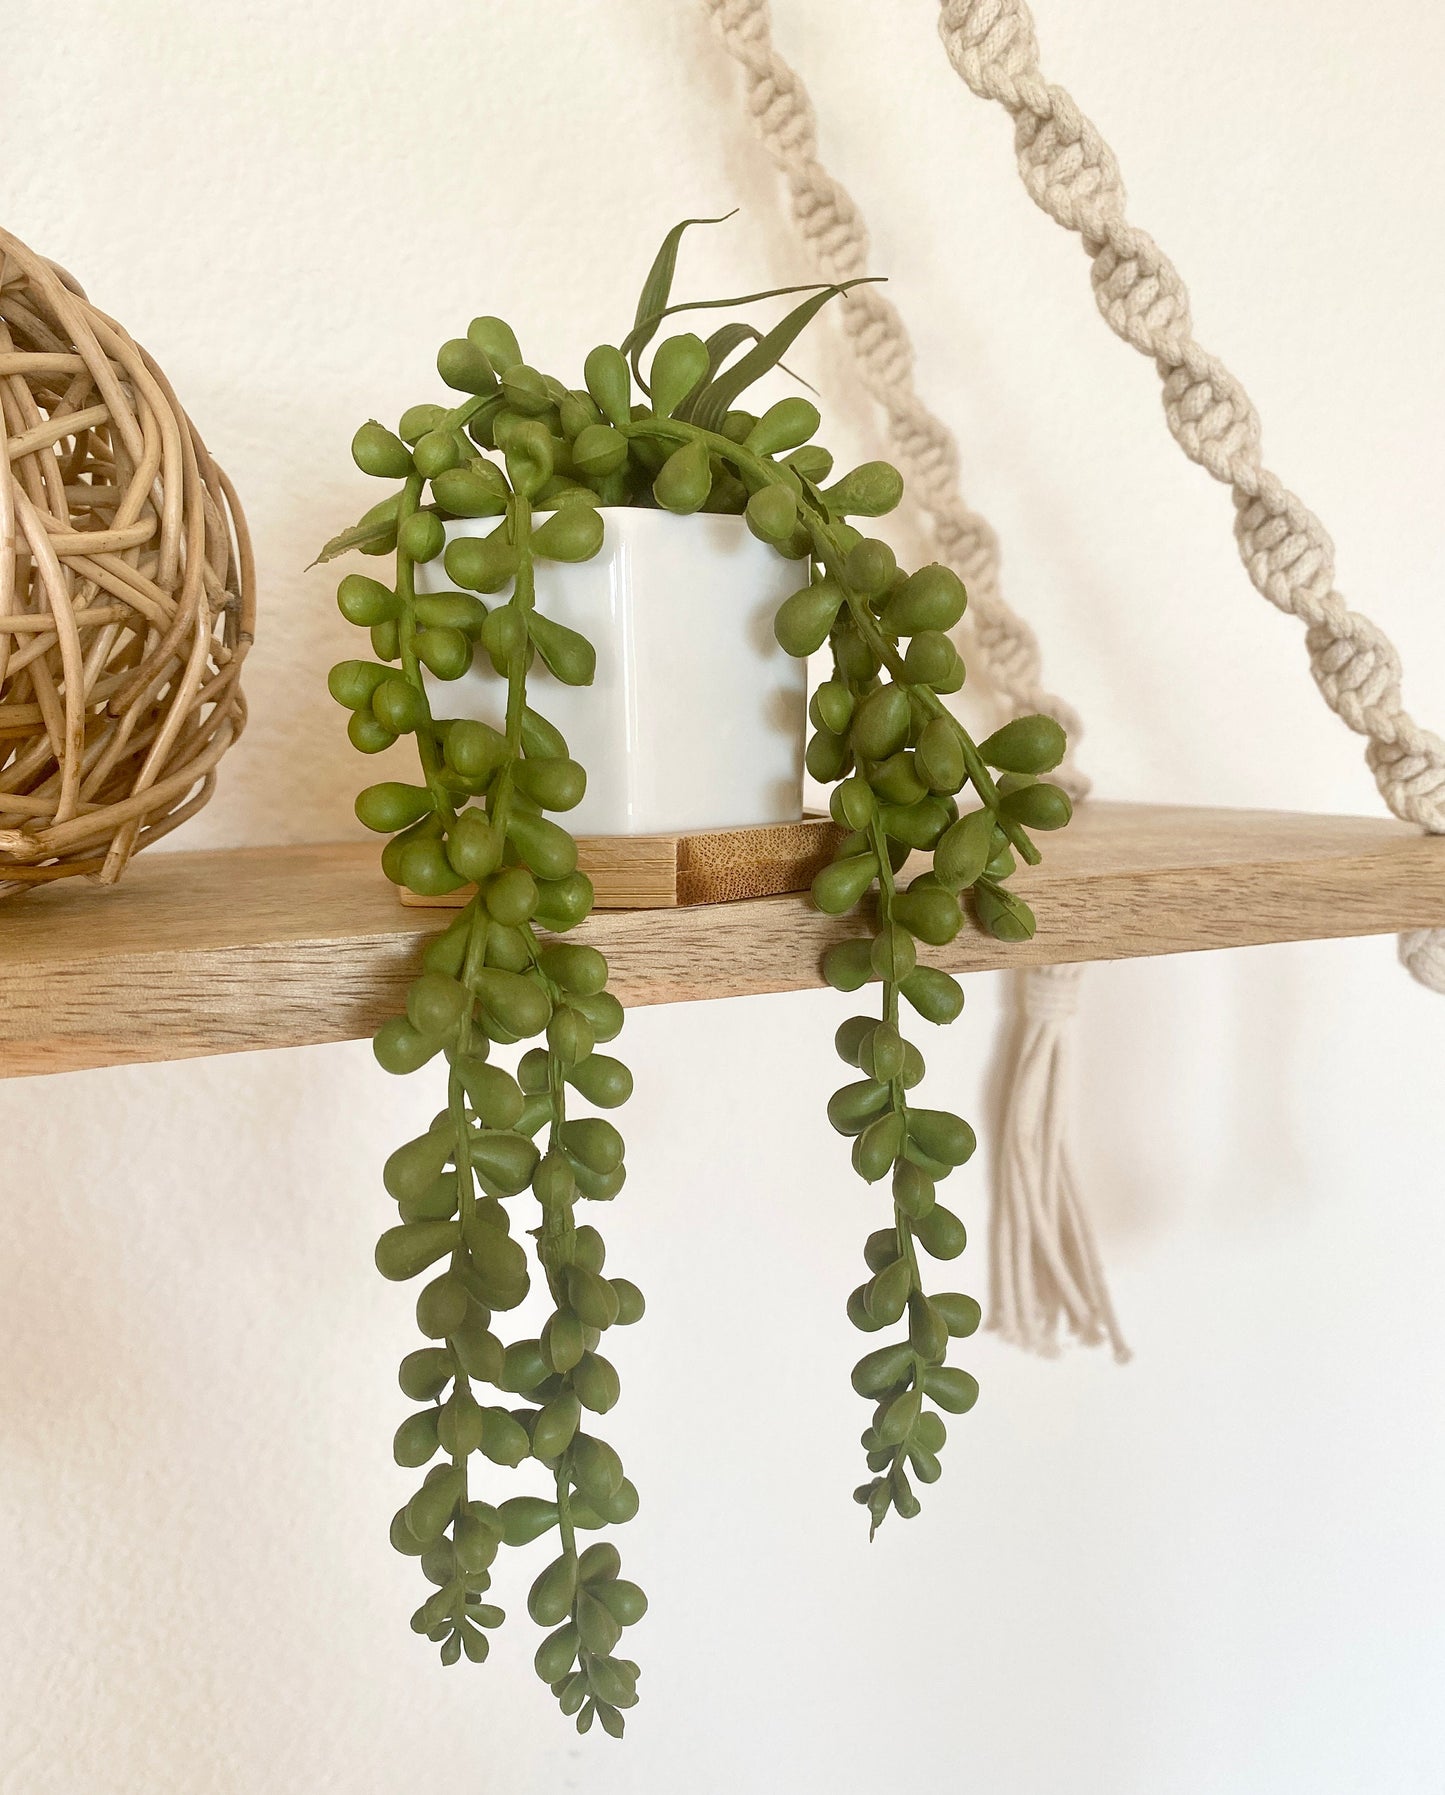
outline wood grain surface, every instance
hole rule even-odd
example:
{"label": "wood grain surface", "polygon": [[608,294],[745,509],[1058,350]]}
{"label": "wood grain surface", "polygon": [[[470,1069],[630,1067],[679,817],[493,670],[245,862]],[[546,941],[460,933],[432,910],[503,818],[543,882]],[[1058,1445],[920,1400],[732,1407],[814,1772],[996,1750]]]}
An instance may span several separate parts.
{"label": "wood grain surface", "polygon": [[[15,1075],[357,1038],[396,1009],[425,939],[447,923],[446,911],[404,910],[379,870],[376,845],[369,843],[150,854],[136,861],[115,889],[69,880],[0,904],[0,1075]],[[1029,944],[1001,945],[969,927],[949,948],[925,951],[925,959],[956,971],[1142,956],[1445,925],[1445,842],[1384,820],[1092,802],[1061,835],[1044,838],[1045,863],[1019,873],[1014,887],[1036,908],[1040,932]],[[815,913],[802,896],[776,896],[708,906],[596,913],[575,935],[608,953],[618,996],[634,1006],[818,986],[820,953],[857,924]]]}

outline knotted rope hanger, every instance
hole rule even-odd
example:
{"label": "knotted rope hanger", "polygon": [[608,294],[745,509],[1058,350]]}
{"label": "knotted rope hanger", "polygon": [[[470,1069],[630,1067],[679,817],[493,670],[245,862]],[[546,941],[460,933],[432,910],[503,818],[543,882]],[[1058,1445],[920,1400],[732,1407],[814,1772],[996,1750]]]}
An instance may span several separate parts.
{"label": "knotted rope hanger", "polygon": [[[1014,1343],[1046,1353],[1055,1350],[1061,1320],[1086,1344],[1108,1340],[1119,1360],[1127,1357],[1068,1153],[1066,1098],[1071,1040],[1082,966],[1032,968],[1018,983],[1019,1008],[1003,1072],[1005,1112],[992,1178],[990,1326]],[[908,482],[909,493],[930,520],[940,554],[966,581],[973,636],[990,677],[1017,712],[1041,712],[1057,719],[1069,735],[1071,756],[1083,727],[1072,707],[1043,687],[1038,638],[1001,596],[997,535],[967,504],[960,489],[957,445],[950,431],[920,400],[913,383],[914,347],[899,312],[874,286],[853,288],[842,299],[843,322],[866,389],[885,413],[891,450]],[[745,71],[749,112],[769,154],[787,181],[794,223],[817,270],[832,282],[866,273],[870,240],[857,205],[818,160],[814,111],[800,78],[772,46],[769,0],[702,0],[724,44]],[[1087,794],[1088,781],[1069,760],[1059,776],[1077,798]]]}
{"label": "knotted rope hanger", "polygon": [[[953,67],[975,93],[1002,105],[1014,118],[1018,168],[1031,198],[1056,222],[1079,235],[1090,258],[1096,301],[1110,329],[1154,361],[1161,377],[1166,421],[1184,453],[1233,491],[1237,546],[1251,581],[1265,599],[1305,622],[1311,672],[1328,705],[1352,730],[1368,739],[1366,758],[1387,806],[1396,816],[1434,833],[1445,833],[1445,741],[1413,719],[1403,705],[1400,658],[1392,642],[1369,618],[1350,610],[1334,585],[1334,546],[1319,519],[1262,463],[1260,418],[1240,383],[1193,335],[1188,292],[1177,269],[1150,236],[1127,221],[1125,188],[1113,152],[1069,94],[1043,77],[1033,20],[1023,0],[941,0],[940,34]],[[1400,957],[1419,982],[1445,993],[1445,929],[1410,931],[1400,937]]]}

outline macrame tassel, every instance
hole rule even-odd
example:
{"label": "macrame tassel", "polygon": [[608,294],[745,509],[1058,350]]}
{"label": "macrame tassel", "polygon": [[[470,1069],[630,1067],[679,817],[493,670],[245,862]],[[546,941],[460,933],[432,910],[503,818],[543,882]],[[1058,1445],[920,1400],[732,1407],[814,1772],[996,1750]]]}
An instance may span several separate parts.
{"label": "macrame tassel", "polygon": [[1072,1022],[1077,1010],[1082,965],[1033,967],[1019,980],[1020,1016],[1012,1048],[1002,1068],[1006,1104],[994,1177],[991,1237],[991,1310],[988,1325],[1009,1342],[1050,1357],[1058,1353],[1060,1319],[1085,1345],[1109,1341],[1118,1363],[1132,1356],[1120,1333],[1068,1152],[1067,1096]]}
{"label": "macrame tassel", "polygon": [[1398,938],[1399,959],[1419,982],[1434,991],[1445,994],[1445,928],[1410,930]]}

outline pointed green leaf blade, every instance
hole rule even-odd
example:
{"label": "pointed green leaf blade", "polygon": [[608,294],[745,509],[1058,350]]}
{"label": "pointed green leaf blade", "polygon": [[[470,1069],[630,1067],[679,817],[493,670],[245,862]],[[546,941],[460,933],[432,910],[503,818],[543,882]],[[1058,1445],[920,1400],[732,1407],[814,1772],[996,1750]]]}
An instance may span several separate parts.
{"label": "pointed green leaf blade", "polygon": [[363,547],[394,533],[396,528],[395,516],[399,494],[371,509],[355,524],[328,541],[309,566],[324,564],[351,550]]}
{"label": "pointed green leaf blade", "polygon": [[642,383],[637,359],[640,352],[654,333],[669,299],[681,238],[692,225],[724,222],[735,214],[736,207],[733,212],[713,218],[690,218],[682,220],[667,233],[647,275],[636,309],[632,336],[638,336],[639,330],[645,331],[631,348],[634,376]]}
{"label": "pointed green leaf blade", "polygon": [[717,430],[738,397],[757,380],[779,364],[782,356],[822,308],[832,299],[845,293],[853,287],[882,277],[864,277],[831,286],[804,301],[761,338],[750,352],[716,378],[692,400],[691,420],[703,429]]}
{"label": "pointed green leaf blade", "polygon": [[813,293],[826,289],[830,283],[817,281],[789,285],[747,294],[714,299],[673,302],[664,305],[658,310],[638,320],[620,346],[625,354],[643,346],[663,320],[678,313],[693,310],[739,307],[798,293]]}

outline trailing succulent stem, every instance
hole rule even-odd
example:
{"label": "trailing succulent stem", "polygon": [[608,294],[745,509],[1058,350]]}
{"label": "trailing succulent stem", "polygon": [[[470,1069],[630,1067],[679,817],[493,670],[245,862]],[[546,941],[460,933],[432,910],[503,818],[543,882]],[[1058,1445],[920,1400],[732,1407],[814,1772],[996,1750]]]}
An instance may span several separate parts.
{"label": "trailing succulent stem", "polygon": [[[503,409],[471,400],[446,414],[432,407],[411,418],[411,444],[373,424],[359,431],[353,454],[364,469],[402,480],[385,530],[396,559],[392,585],[348,575],[338,593],[344,615],[370,629],[374,660],[342,663],[331,675],[331,691],[351,712],[351,740],[368,753],[414,735],[423,781],[368,786],[356,803],[361,821],[390,835],[382,863],[394,880],[428,896],[476,885],[456,920],[429,945],[403,1014],[381,1025],[374,1051],[388,1072],[411,1072],[440,1054],[448,1064],[447,1102],[426,1133],[394,1152],[384,1170],[400,1219],[377,1243],[377,1268],[398,1281],[443,1264],[417,1299],[417,1324],[430,1343],[402,1361],[402,1392],[421,1404],[398,1428],[393,1450],[400,1465],[432,1468],[392,1524],[393,1545],[418,1558],[435,1591],[412,1618],[449,1662],[483,1659],[502,1612],[485,1600],[496,1553],[556,1530],[558,1553],[533,1584],[528,1609],[547,1631],[536,1667],[583,1730],[595,1719],[615,1734],[636,1697],[637,1665],[614,1654],[623,1628],[641,1618],[646,1602],[609,1543],[578,1549],[577,1533],[631,1519],[639,1500],[614,1450],[590,1429],[619,1397],[618,1373],[600,1350],[604,1331],[642,1315],[642,1295],[631,1282],[604,1274],[605,1246],[596,1228],[576,1221],[577,1202],[611,1199],[624,1183],[622,1136],[604,1116],[568,1113],[571,1096],[602,1110],[626,1101],[632,1080],[623,1063],[600,1050],[620,1032],[623,1010],[607,990],[607,962],[595,949],[556,940],[585,916],[593,898],[571,835],[548,816],[579,803],[586,781],[559,733],[526,703],[534,650],[568,684],[591,681],[591,645],[536,609],[536,561],[590,556],[603,540],[599,513],[578,508],[535,525],[533,501],[550,476],[544,430],[522,418],[501,464],[477,457],[462,428]],[[450,514],[497,516],[494,534],[460,541],[461,554],[491,556],[476,584],[511,593],[491,610],[468,591],[418,594],[415,568],[441,554],[445,539],[437,493],[450,494]],[[432,715],[431,683],[461,676],[479,642],[507,687],[501,727]],[[530,1189],[539,1207],[530,1235],[553,1309],[538,1337],[503,1343],[493,1324],[529,1294],[529,1258],[506,1204]],[[548,1491],[490,1503],[471,1489],[469,1473],[477,1457],[510,1469],[534,1459],[549,1473]],[[492,1045],[530,1041],[514,1074],[489,1062]],[[496,385],[488,364],[453,347],[442,356]],[[520,1405],[478,1398],[487,1385]],[[429,479],[435,505],[420,502]]]}
{"label": "trailing succulent stem", "polygon": [[[641,356],[668,314],[681,225],[664,240],[623,343],[592,350],[577,388],[526,365],[509,326],[484,316],[439,351],[438,371],[460,402],[412,406],[394,431],[369,421],[352,442],[356,464],[397,489],[322,551],[395,555],[390,583],[351,573],[337,591],[342,614],[370,632],[370,657],[340,662],[329,678],[355,747],[372,754],[414,736],[421,778],[372,784],[356,800],[360,821],[389,837],[381,863],[394,882],[429,897],[473,887],[455,920],[429,944],[404,1009],[376,1032],[375,1057],[394,1074],[446,1062],[446,1102],[427,1131],[390,1155],[383,1178],[399,1214],[375,1250],[382,1275],[404,1281],[437,1267],[415,1305],[424,1344],[401,1363],[401,1389],[417,1405],[395,1433],[396,1462],[426,1475],[392,1523],[391,1538],[435,1587],[411,1620],[448,1662],[483,1659],[503,1612],[486,1600],[497,1553],[555,1533],[555,1553],[531,1585],[528,1612],[547,1631],[534,1662],[566,1714],[620,1736],[639,1668],[616,1652],[647,1601],[606,1540],[579,1547],[578,1534],[629,1521],[639,1501],[616,1453],[593,1429],[620,1391],[602,1336],[643,1314],[636,1285],[605,1273],[605,1244],[577,1205],[612,1199],[624,1184],[623,1138],[600,1111],[626,1102],[632,1076],[605,1048],[623,1026],[602,954],[565,938],[593,904],[573,838],[555,818],[581,802],[587,777],[558,730],[529,705],[528,679],[538,660],[562,684],[591,684],[594,648],[538,606],[538,570],[599,551],[607,506],[733,513],[807,575],[775,617],[778,643],[796,657],[829,649],[832,673],[812,698],[808,769],[828,786],[842,840],[812,889],[823,911],[859,914],[858,933],[828,950],[823,973],[839,991],[880,985],[877,1014],[850,1018],[836,1033],[838,1055],[862,1076],[833,1095],[828,1112],[866,1182],[891,1181],[891,1217],[865,1244],[869,1278],[848,1298],[848,1316],[865,1333],[906,1323],[906,1337],[868,1352],[853,1370],[853,1386],[876,1406],[862,1439],[871,1479],[854,1492],[873,1522],[919,1511],[912,1482],[937,1478],[945,1412],[965,1413],[978,1395],[973,1377],[944,1363],[949,1340],[975,1331],[980,1307],[970,1296],[925,1292],[919,1252],[947,1261],[964,1248],[964,1224],[936,1199],[936,1185],[973,1153],[974,1134],[960,1117],[912,1103],[924,1060],[900,1030],[905,1005],[931,1023],[952,1021],[964,999],[954,978],[918,961],[918,946],[946,945],[966,918],[1005,940],[1033,934],[1033,915],[1006,887],[1017,859],[1038,860],[1029,832],[1068,821],[1068,797],[1038,778],[1062,759],[1064,735],[1049,718],[1020,718],[977,745],[943,700],[964,684],[964,665],[949,636],[967,601],[956,575],[936,564],[905,575],[887,545],[850,523],[888,513],[903,495],[896,469],[870,462],[834,481],[815,406],[793,396],[755,415],[735,405],[840,287],[818,287],[767,334],[741,322],[662,341],[643,376]],[[435,716],[432,700],[481,656],[506,687],[492,723]],[[492,1502],[471,1479],[479,1460],[509,1470],[534,1460],[548,1474],[545,1489]],[[503,1342],[495,1323],[525,1300],[539,1271],[551,1308],[538,1336]],[[491,1061],[492,1048],[524,1045],[514,1073]],[[508,1206],[530,1192],[536,1206],[521,1223]],[[902,882],[913,853],[928,863]]]}
{"label": "trailing succulent stem", "polygon": [[[818,483],[830,470],[802,455],[820,420],[809,402],[794,397],[775,404],[736,441],[683,421],[636,420],[625,431],[669,447],[653,488],[660,502],[675,508],[690,468],[698,489],[720,469],[746,492],[745,517],[754,534],[809,566],[810,578],[779,609],[774,627],[781,647],[799,657],[830,647],[833,674],[812,700],[808,771],[833,788],[832,815],[847,832],[813,887],[814,902],[829,913],[850,912],[872,893],[871,931],[828,951],[824,976],[841,991],[881,982],[881,1015],[852,1018],[837,1031],[836,1051],[865,1076],[836,1093],[828,1110],[834,1127],[854,1138],[853,1167],[869,1183],[891,1178],[892,1223],[868,1237],[865,1256],[871,1276],[848,1300],[849,1319],[869,1333],[906,1321],[906,1339],[868,1352],[853,1370],[854,1388],[876,1405],[862,1441],[872,1479],[854,1491],[876,1528],[891,1510],[907,1518],[920,1512],[908,1469],[922,1482],[935,1481],[946,1427],[937,1410],[966,1413],[979,1393],[971,1374],[944,1364],[949,1338],[972,1335],[981,1320],[978,1302],[957,1292],[930,1297],[922,1286],[918,1249],[944,1261],[960,1254],[967,1239],[962,1221],[936,1199],[936,1185],[975,1150],[973,1129],[951,1112],[913,1106],[907,1095],[923,1076],[923,1057],[900,1033],[900,997],[929,1022],[950,1022],[962,1007],[962,990],[950,975],[917,962],[917,943],[945,946],[962,927],[966,892],[979,925],[1004,940],[1025,939],[1035,931],[1033,913],[1005,887],[1019,857],[1032,864],[1040,858],[1027,830],[1060,827],[1071,815],[1067,794],[1036,779],[1063,758],[1064,733],[1050,718],[1019,718],[978,746],[942,700],[965,680],[962,661],[948,634],[962,618],[967,596],[957,576],[937,563],[905,576],[887,543],[862,535],[846,517],[882,515],[902,497],[902,479],[887,463],[866,464],[829,488]],[[897,877],[913,852],[932,857],[902,890]],[[969,786],[980,805],[961,817],[956,795]]]}

